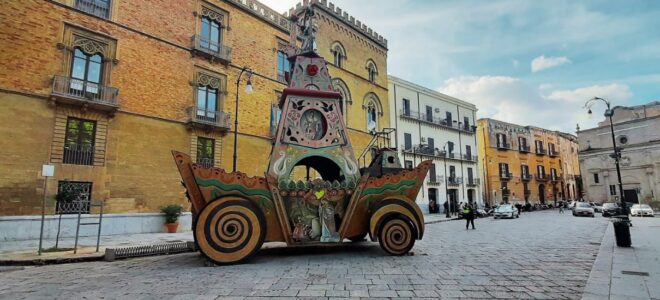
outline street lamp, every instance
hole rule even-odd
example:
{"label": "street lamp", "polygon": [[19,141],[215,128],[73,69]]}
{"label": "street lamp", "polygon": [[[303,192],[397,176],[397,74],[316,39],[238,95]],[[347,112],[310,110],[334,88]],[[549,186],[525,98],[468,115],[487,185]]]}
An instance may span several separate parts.
{"label": "street lamp", "polygon": [[445,213],[448,219],[451,215],[451,209],[452,203],[448,200],[450,200],[448,196],[448,188],[447,169],[446,158],[448,153],[447,152],[446,148],[449,142],[448,141],[443,145],[442,149],[441,154],[443,158],[445,185],[444,183],[445,189],[445,194],[447,206],[447,209]]}
{"label": "street lamp", "polygon": [[236,84],[236,90],[235,111],[234,134],[233,157],[233,167],[232,169],[235,173],[237,169],[237,145],[238,123],[238,113],[239,93],[241,77],[245,72],[247,75],[247,81],[245,91],[247,94],[251,94],[253,92],[251,80],[252,75],[252,71],[249,67],[245,66],[241,70],[237,79]]}
{"label": "street lamp", "polygon": [[623,219],[628,219],[628,212],[627,207],[625,204],[624,193],[622,183],[620,167],[621,148],[617,148],[616,143],[612,118],[614,111],[611,107],[610,102],[602,98],[595,97],[585,102],[584,108],[588,108],[588,114],[592,114],[591,107],[595,101],[601,101],[605,103],[607,108],[604,115],[609,118],[610,127],[611,135],[613,146],[613,154],[609,156],[615,159],[615,164],[617,175],[618,183],[620,194],[620,202],[622,209]]}

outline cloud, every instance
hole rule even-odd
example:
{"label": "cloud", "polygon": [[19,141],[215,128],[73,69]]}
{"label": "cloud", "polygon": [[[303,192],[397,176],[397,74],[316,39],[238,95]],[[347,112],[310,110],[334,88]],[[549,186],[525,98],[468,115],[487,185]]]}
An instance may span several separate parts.
{"label": "cloud", "polygon": [[560,66],[572,62],[568,58],[564,56],[560,57],[546,57],[543,55],[535,58],[531,61],[531,68],[532,72],[538,72],[543,70]]}
{"label": "cloud", "polygon": [[550,93],[547,97],[548,99],[567,103],[578,104],[583,103],[594,97],[601,97],[610,100],[614,103],[626,102],[632,98],[633,94],[631,91],[629,86],[624,84],[613,83],[608,85],[595,85],[579,88],[572,90],[556,90]]}
{"label": "cloud", "polygon": [[[588,115],[581,107],[586,101],[594,96],[603,97],[619,105],[625,105],[632,97],[632,93],[627,85],[615,83],[606,85],[596,85],[577,88],[573,90],[553,90],[553,85],[543,84],[536,88],[519,78],[507,76],[460,76],[446,80],[438,90],[443,93],[475,104],[479,110],[478,118],[490,118],[521,125],[530,125],[553,130],[559,130],[565,132],[574,132],[576,123],[580,123],[580,128],[590,128],[596,126],[597,118],[588,119]],[[544,96],[545,91],[550,94]]]}

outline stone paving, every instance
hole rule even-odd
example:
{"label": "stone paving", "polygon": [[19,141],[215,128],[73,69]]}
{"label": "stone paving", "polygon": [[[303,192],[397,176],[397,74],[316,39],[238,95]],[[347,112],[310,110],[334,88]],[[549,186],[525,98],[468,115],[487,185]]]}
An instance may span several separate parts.
{"label": "stone paving", "polygon": [[262,250],[248,264],[207,268],[199,254],[185,254],[116,261],[112,263],[95,262],[15,269],[0,273],[0,299],[64,298],[69,299],[91,298],[188,299],[241,299],[281,297],[292,298],[434,298],[475,298],[579,299],[583,292],[608,222],[605,218],[575,218],[568,213],[560,215],[555,210],[522,214],[519,219],[507,220],[480,219],[476,221],[477,230],[466,230],[462,221],[445,222],[428,225],[424,240],[417,243],[413,249],[414,255],[399,257],[386,256],[376,243],[361,243],[343,247],[286,249],[277,247]]}

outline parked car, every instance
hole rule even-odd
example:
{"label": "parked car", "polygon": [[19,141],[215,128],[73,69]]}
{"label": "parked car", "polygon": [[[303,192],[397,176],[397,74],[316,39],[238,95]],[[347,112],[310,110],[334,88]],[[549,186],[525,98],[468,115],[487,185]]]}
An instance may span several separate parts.
{"label": "parked car", "polygon": [[502,204],[495,208],[494,213],[494,217],[495,219],[502,218],[518,218],[520,213],[518,209],[513,205],[509,204]]}
{"label": "parked car", "polygon": [[590,203],[594,209],[595,212],[598,213],[602,213],[603,208],[602,205],[603,204],[597,203],[590,202],[592,203]]}
{"label": "parked car", "polygon": [[479,218],[489,217],[487,216],[490,214],[483,209],[479,209],[481,208],[477,209],[476,208],[475,215]]}
{"label": "parked car", "polygon": [[604,203],[602,207],[602,216],[605,217],[610,217],[616,215],[618,215],[620,212],[620,206],[617,204],[619,203]]}
{"label": "parked car", "polygon": [[576,201],[571,201],[568,205],[568,209],[573,210],[575,207],[576,203],[579,203]]}
{"label": "parked car", "polygon": [[654,217],[654,212],[653,210],[649,205],[645,204],[635,204],[631,207],[630,212],[631,216],[641,216],[639,217],[648,216]]}
{"label": "parked car", "polygon": [[589,203],[583,202],[578,202],[573,210],[573,216],[588,216],[595,217],[595,213],[594,210]]}

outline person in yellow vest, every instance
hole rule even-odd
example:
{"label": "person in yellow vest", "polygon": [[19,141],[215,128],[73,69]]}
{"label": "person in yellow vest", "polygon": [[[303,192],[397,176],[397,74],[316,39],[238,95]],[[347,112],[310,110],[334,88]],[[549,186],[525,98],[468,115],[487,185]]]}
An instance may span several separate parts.
{"label": "person in yellow vest", "polygon": [[476,206],[473,201],[470,201],[470,202],[464,205],[463,208],[463,215],[466,220],[466,230],[468,230],[471,223],[472,227],[473,231],[475,228],[475,226],[474,222]]}

